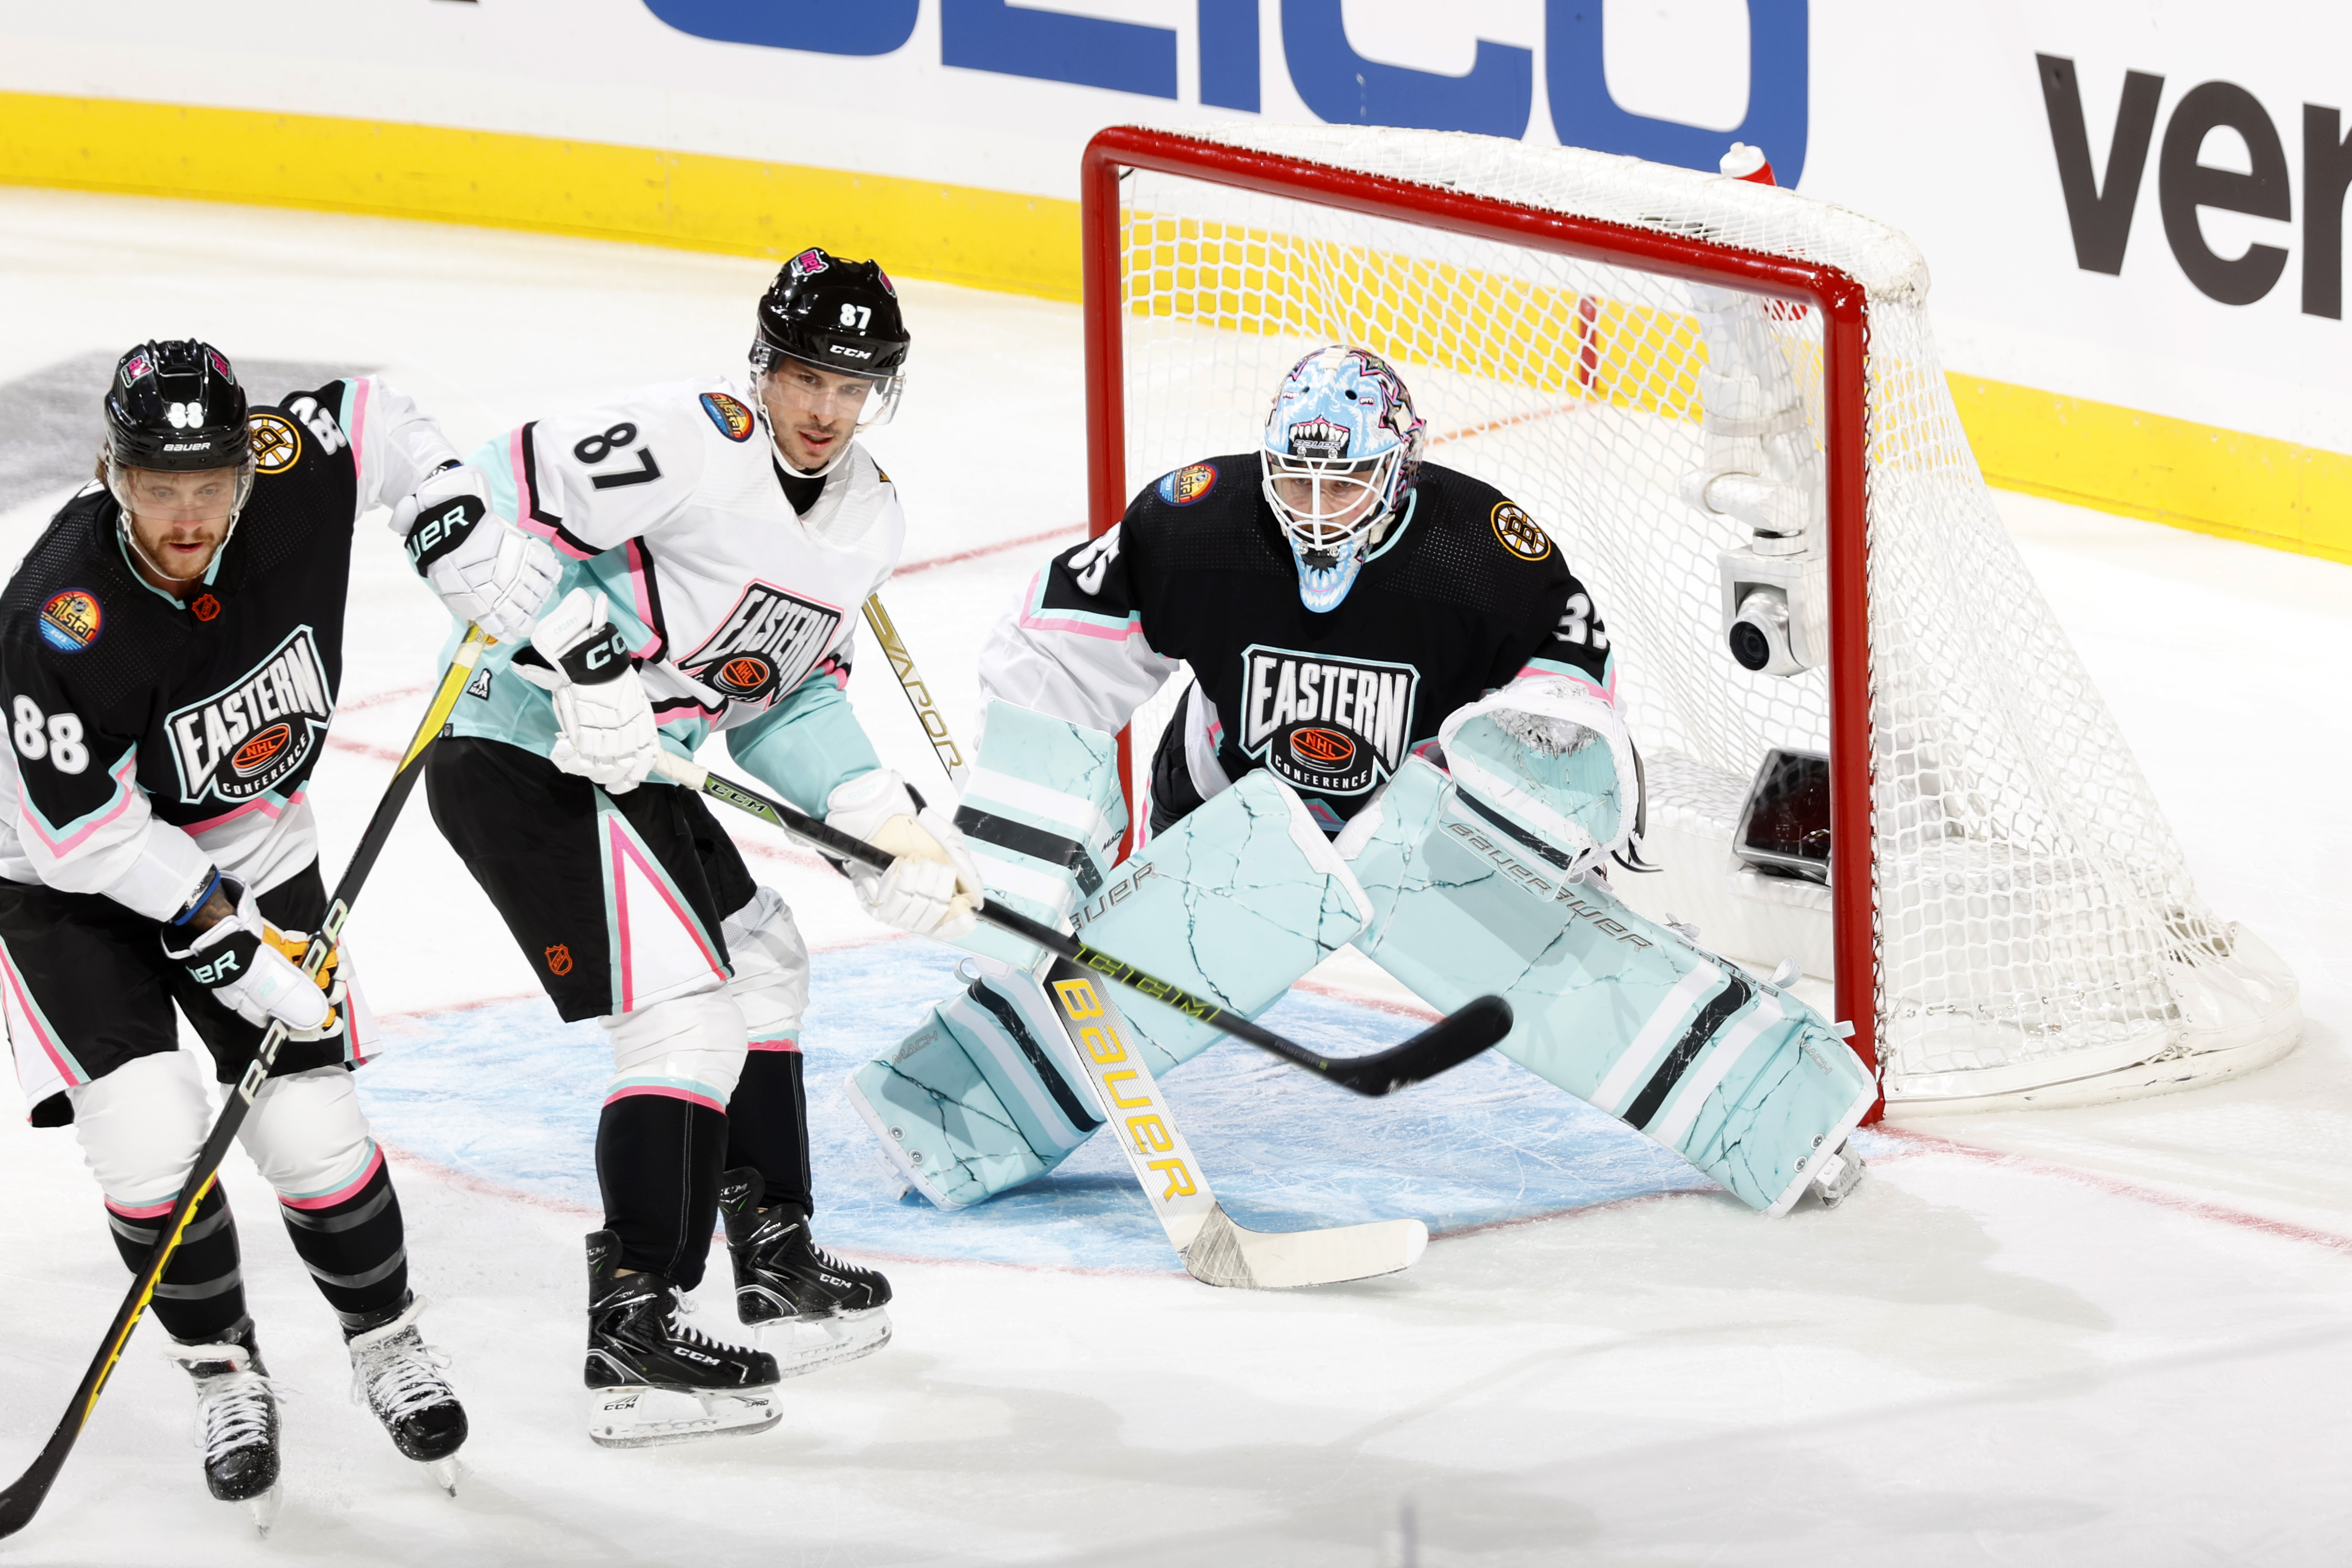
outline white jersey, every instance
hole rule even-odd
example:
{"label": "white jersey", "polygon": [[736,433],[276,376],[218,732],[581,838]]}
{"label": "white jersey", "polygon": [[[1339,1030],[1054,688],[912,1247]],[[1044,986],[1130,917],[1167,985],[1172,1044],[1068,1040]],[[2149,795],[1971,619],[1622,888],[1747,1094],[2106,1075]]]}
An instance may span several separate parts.
{"label": "white jersey", "polygon": [[[838,691],[845,683],[859,608],[893,571],[906,531],[894,485],[862,447],[853,447],[804,514],[795,509],[766,423],[749,387],[727,378],[650,386],[610,405],[520,426],[474,458],[491,476],[494,502],[572,562],[559,593],[581,584],[605,592],[666,733],[689,752],[709,730],[765,729],[796,716],[814,680]],[[510,650],[499,648],[457,719],[457,732],[505,740],[545,754],[556,733],[551,702],[535,686],[502,673]],[[865,752],[850,773],[876,766],[860,733],[851,751]]]}

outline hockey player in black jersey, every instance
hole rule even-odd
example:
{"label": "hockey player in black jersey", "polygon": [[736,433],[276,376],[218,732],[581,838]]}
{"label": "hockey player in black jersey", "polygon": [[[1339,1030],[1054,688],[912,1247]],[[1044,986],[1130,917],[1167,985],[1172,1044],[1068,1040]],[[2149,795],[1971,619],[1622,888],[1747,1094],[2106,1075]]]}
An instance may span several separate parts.
{"label": "hockey player in black jersey", "polygon": [[[451,1485],[467,1416],[418,1333],[398,1198],[351,1083],[373,1040],[372,1020],[340,952],[325,992],[294,963],[326,909],[308,787],[335,709],[353,522],[370,506],[402,498],[457,453],[402,394],[374,378],[341,379],[274,405],[250,408],[228,360],[206,343],[163,341],[126,353],[105,393],[99,478],[61,510],[9,582],[0,611],[0,685],[12,743],[0,768],[0,975],[13,1056],[35,1126],[74,1126],[126,1265],[142,1266],[214,1119],[193,1058],[178,1050],[176,1008],[205,1044],[218,1082],[235,1081],[273,1020],[291,1030],[239,1138],[277,1192],[289,1235],[343,1329],[355,1387],[403,1452]],[[207,1477],[215,1496],[272,1510],[278,1468],[277,1410],[241,1285],[236,1222],[217,1184],[201,1201],[152,1303],[197,1388]]]}
{"label": "hockey player in black jersey", "polygon": [[[1425,428],[1396,369],[1367,349],[1337,344],[1306,355],[1277,387],[1256,448],[1188,463],[1142,488],[1115,528],[1051,560],[982,653],[985,732],[958,818],[982,867],[988,896],[1042,921],[1079,925],[1090,943],[1244,1013],[1258,1013],[1339,944],[1350,943],[1443,1012],[1499,991],[1518,1019],[1502,1051],[1679,1152],[1759,1209],[1785,1210],[1825,1169],[1875,1094],[1869,1074],[1810,1009],[1617,903],[1607,886],[1608,859],[1633,841],[1641,786],[1603,617],[1554,540],[1509,496],[1467,473],[1424,461]],[[999,961],[890,1053],[851,1076],[851,1098],[910,1184],[944,1205],[973,1204],[1051,1169],[1118,1109],[1096,1105],[1059,1015],[1038,985],[1036,952],[982,932],[965,942]],[[1125,864],[1113,864],[1125,819],[1111,736],[1182,666],[1192,678],[1150,762],[1149,841]],[[1125,1016],[1155,1071],[1180,1064],[1215,1038],[1200,1022],[1139,1002]]]}

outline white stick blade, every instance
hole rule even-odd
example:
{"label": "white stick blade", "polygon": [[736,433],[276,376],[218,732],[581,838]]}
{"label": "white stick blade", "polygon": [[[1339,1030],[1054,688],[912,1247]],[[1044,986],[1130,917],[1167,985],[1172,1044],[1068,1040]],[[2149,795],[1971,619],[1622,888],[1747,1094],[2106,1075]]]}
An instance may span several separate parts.
{"label": "white stick blade", "polygon": [[1237,1225],[1220,1207],[1213,1208],[1196,1237],[1182,1254],[1188,1271],[1207,1284],[1244,1289],[1288,1289],[1377,1277],[1411,1268],[1425,1249],[1429,1232],[1419,1218],[1388,1220],[1332,1228],[1284,1233],[1261,1233]]}

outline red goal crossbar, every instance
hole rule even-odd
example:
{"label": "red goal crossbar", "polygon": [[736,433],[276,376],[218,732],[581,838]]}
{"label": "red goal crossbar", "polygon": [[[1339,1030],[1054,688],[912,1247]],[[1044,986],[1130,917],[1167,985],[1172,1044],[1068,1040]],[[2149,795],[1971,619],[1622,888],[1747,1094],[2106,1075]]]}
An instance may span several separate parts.
{"label": "red goal crossbar", "polygon": [[[1877,984],[1866,552],[1865,418],[1866,292],[1843,270],[1604,220],[1546,211],[1455,191],[1133,126],[1113,126],[1094,135],[1082,157],[1081,208],[1090,533],[1100,534],[1119,521],[1129,499],[1125,463],[1123,229],[1119,184],[1122,170],[1145,169],[1603,263],[1627,263],[1687,281],[1728,286],[1812,305],[1822,317],[1830,643],[1832,880],[1835,1013],[1853,1026],[1850,1044],[1867,1065],[1876,1066]],[[1136,797],[1129,732],[1119,736],[1121,776]]]}

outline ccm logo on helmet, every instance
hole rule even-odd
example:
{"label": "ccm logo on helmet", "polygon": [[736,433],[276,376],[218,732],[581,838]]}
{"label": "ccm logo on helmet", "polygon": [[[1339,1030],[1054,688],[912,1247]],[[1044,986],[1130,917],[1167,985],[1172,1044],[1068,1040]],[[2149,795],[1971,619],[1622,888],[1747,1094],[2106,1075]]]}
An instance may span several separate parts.
{"label": "ccm logo on helmet", "polygon": [[863,360],[867,360],[873,357],[872,352],[856,349],[838,344],[831,345],[829,352],[834,354]]}

